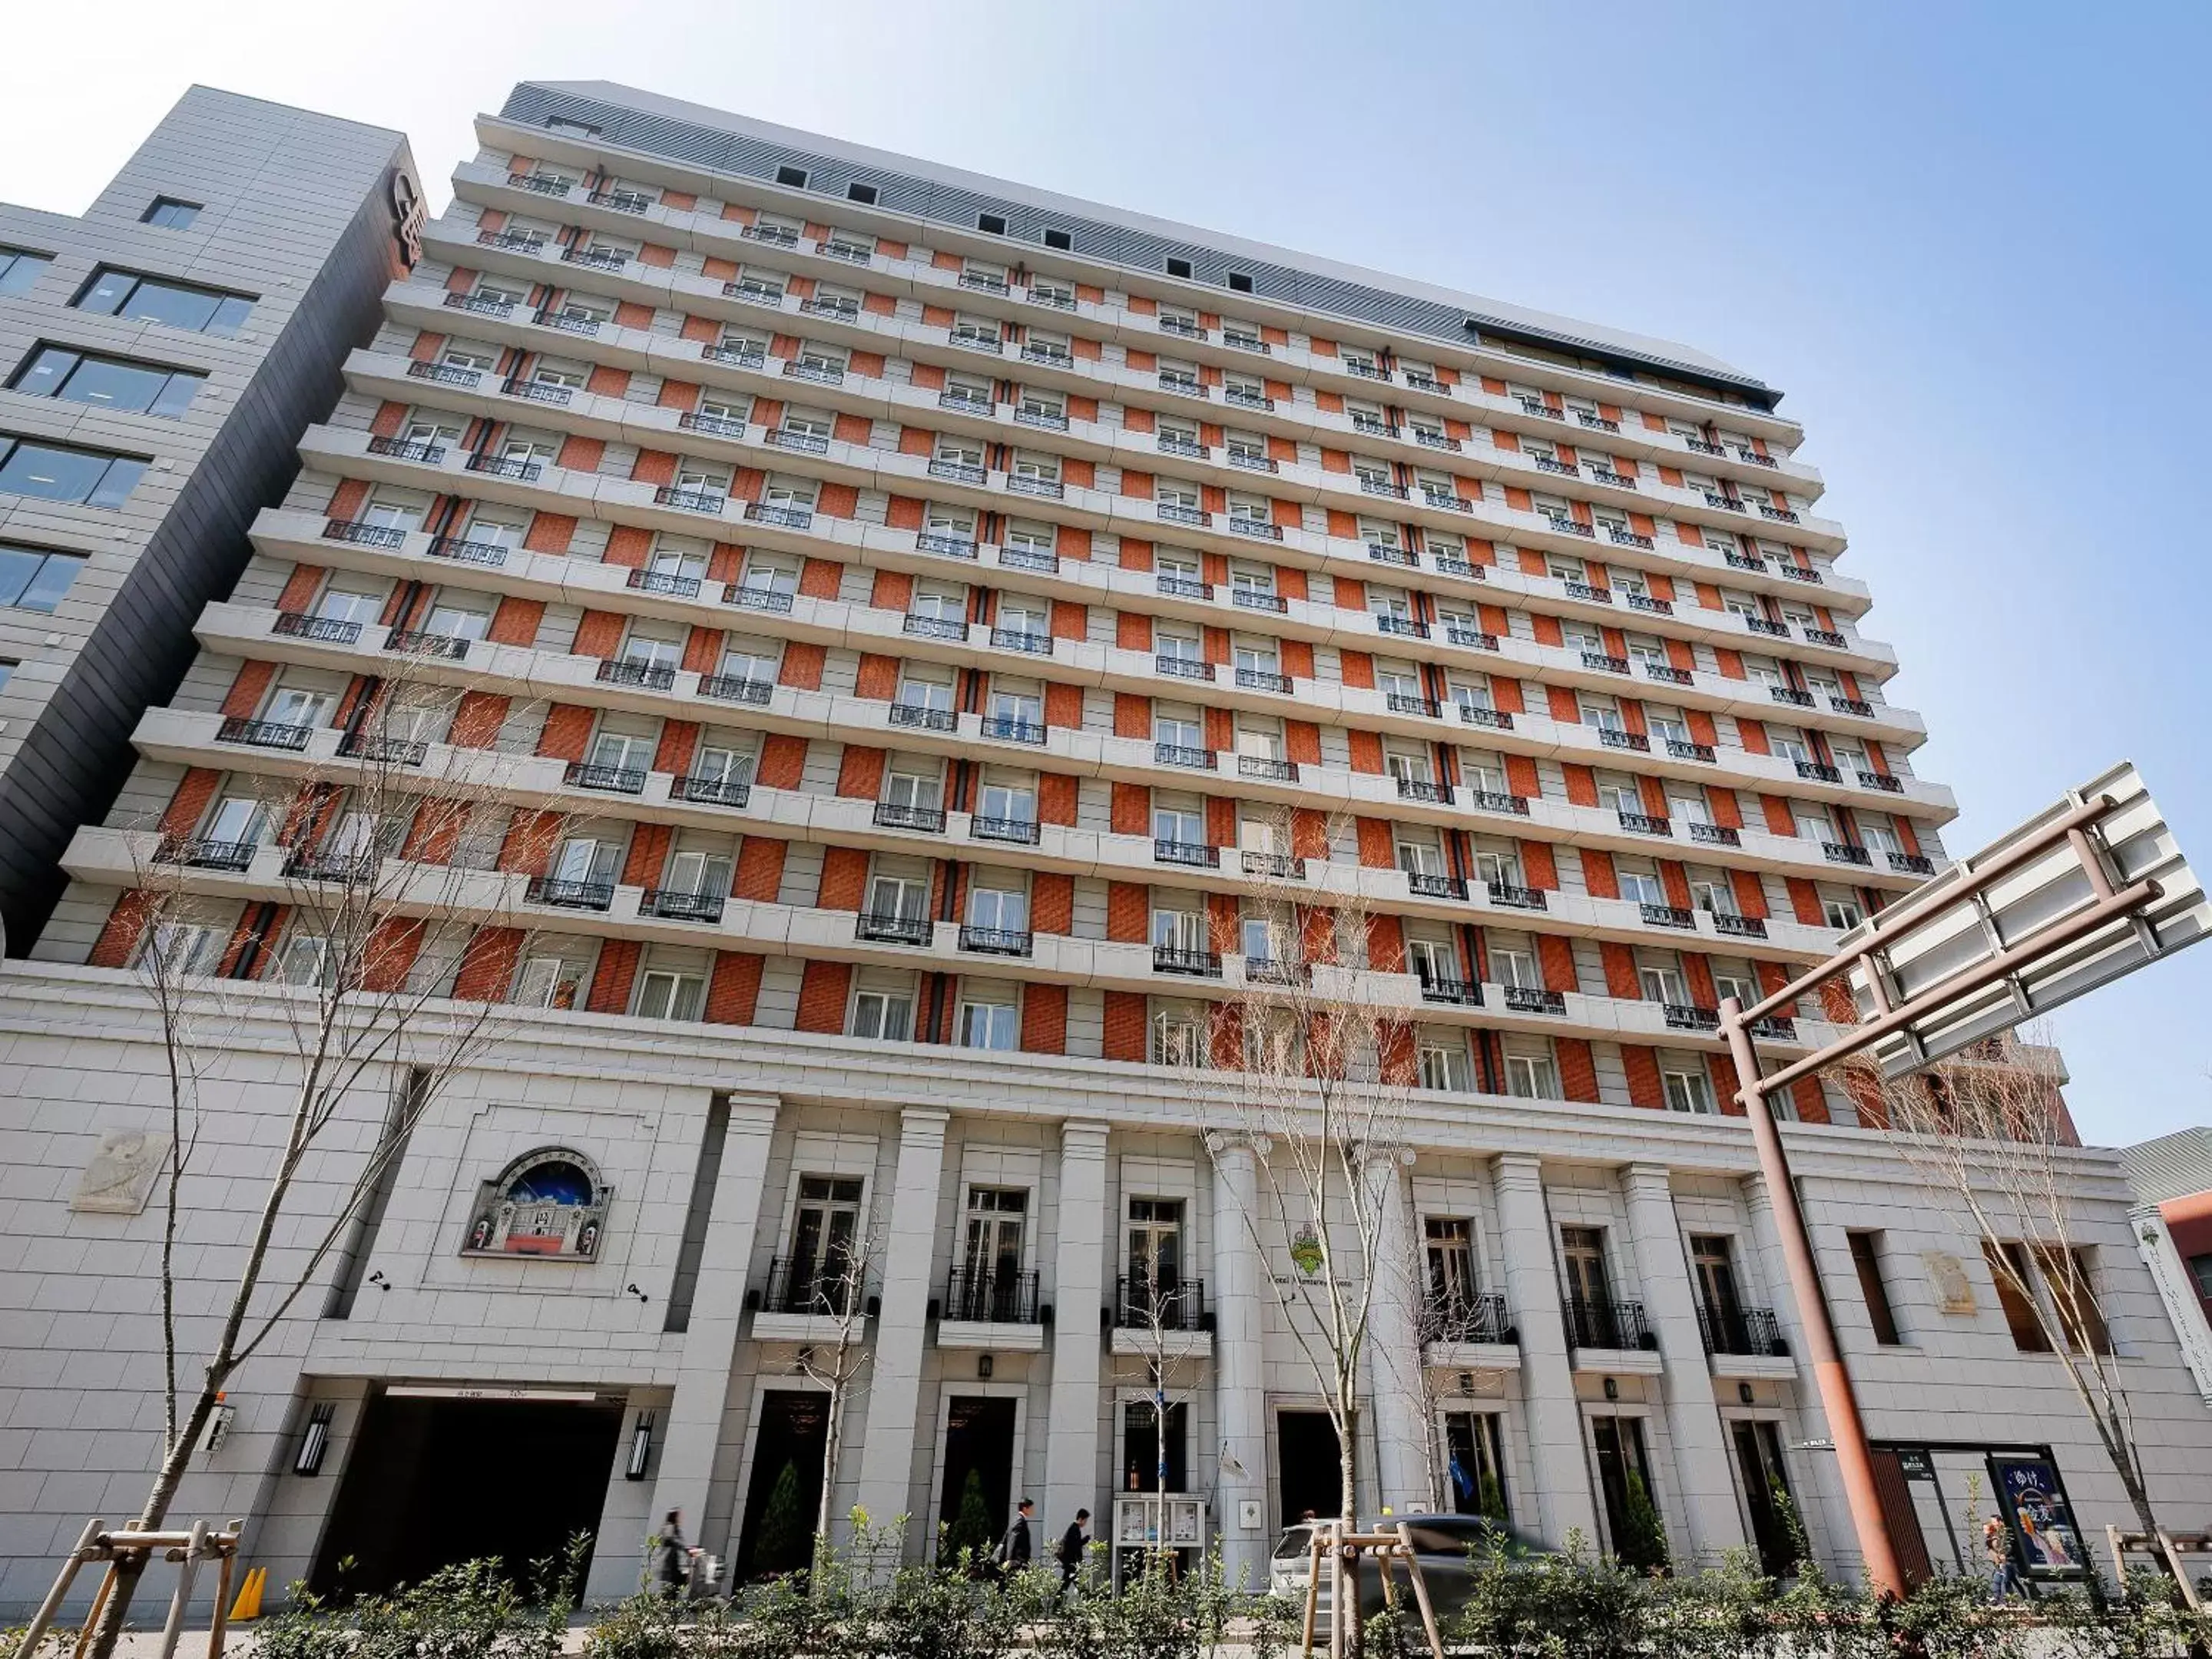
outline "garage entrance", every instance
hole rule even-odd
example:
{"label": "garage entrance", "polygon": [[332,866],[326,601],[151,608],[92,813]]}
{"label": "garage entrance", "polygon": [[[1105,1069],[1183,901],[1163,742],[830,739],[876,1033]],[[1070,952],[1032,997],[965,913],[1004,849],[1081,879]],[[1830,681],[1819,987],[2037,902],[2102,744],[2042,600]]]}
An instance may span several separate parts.
{"label": "garage entrance", "polygon": [[[516,1577],[533,1562],[560,1554],[576,1534],[595,1538],[614,1465],[623,1410],[617,1403],[428,1398],[380,1394],[371,1398],[340,1483],[309,1583],[317,1593],[378,1594],[423,1580],[443,1566],[495,1556]],[[618,1540],[618,1547],[643,1547],[641,1540]]]}

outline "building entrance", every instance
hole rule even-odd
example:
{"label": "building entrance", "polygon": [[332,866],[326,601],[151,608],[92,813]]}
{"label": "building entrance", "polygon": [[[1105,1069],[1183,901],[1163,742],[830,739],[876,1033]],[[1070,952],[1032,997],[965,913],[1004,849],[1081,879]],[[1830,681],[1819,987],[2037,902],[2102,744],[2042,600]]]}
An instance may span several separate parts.
{"label": "building entrance", "polygon": [[[1012,1498],[1010,1489],[1015,1428],[1015,1401],[1008,1397],[955,1396],[949,1401],[939,1516],[945,1527],[948,1553],[955,1554],[981,1550],[988,1556],[1011,1523]],[[1041,1558],[1044,1542],[1042,1516],[1033,1528],[1033,1549]]]}
{"label": "building entrance", "polygon": [[1340,1441],[1333,1420],[1327,1412],[1285,1410],[1277,1413],[1279,1519],[1284,1527],[1294,1525],[1308,1515],[1321,1520],[1336,1519],[1340,1504]]}
{"label": "building entrance", "polygon": [[380,1393],[368,1401],[309,1581],[314,1591],[376,1594],[421,1581],[444,1566],[495,1556],[518,1578],[536,1561],[559,1556],[578,1534],[595,1539],[617,1455],[623,1409],[611,1403],[410,1397]]}
{"label": "building entrance", "polygon": [[737,1580],[772,1576],[806,1568],[810,1563],[822,1487],[823,1457],[827,1444],[829,1395],[824,1391],[776,1389],[761,1395],[756,1447],[733,1570]]}

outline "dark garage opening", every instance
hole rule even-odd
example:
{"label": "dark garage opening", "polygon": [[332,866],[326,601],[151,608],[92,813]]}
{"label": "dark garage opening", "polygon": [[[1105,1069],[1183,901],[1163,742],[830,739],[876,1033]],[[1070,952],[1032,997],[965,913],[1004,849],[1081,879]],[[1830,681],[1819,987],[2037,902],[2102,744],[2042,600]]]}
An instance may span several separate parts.
{"label": "dark garage opening", "polygon": [[767,1390],[761,1397],[755,1455],[736,1553],[735,1575],[738,1581],[799,1571],[809,1565],[821,1493],[829,1420],[827,1392],[783,1389]]}
{"label": "dark garage opening", "polygon": [[1322,1520],[1335,1518],[1341,1502],[1340,1443],[1332,1419],[1327,1412],[1285,1410],[1277,1413],[1279,1504],[1281,1525],[1295,1525],[1306,1514]]}
{"label": "dark garage opening", "polygon": [[[534,1562],[560,1555],[577,1533],[595,1538],[613,1468],[623,1415],[620,1404],[406,1397],[381,1393],[369,1400],[309,1582],[317,1593],[375,1594],[419,1582],[447,1565],[497,1556],[511,1577],[521,1578]],[[643,1547],[638,1540],[617,1540],[618,1547]]]}

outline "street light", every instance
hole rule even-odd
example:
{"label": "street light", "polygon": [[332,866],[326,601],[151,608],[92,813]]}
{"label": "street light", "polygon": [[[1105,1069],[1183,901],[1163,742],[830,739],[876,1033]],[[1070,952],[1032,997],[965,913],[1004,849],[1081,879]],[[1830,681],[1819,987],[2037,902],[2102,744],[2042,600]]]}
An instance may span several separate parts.
{"label": "street light", "polygon": [[[1733,996],[1722,1002],[1719,1015],[1778,1223],[1788,1272],[1870,1584],[1882,1595],[1901,1598],[1907,1589],[1881,1505],[1864,1425],[1822,1293],[1811,1242],[1770,1103],[1771,1097],[1851,1054],[1870,1049],[1885,1076],[1902,1076],[2203,939],[2212,929],[2212,909],[2132,764],[2124,762],[1844,935],[1837,954],[1748,1009]],[[1839,977],[1847,984],[1858,1020],[1826,1046],[1763,1077],[1751,1036],[1754,1025]]]}

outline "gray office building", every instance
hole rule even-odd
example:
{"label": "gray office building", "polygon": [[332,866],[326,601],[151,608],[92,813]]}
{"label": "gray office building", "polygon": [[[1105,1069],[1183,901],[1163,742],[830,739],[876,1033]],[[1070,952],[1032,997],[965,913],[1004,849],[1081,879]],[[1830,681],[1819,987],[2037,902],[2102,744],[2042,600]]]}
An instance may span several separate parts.
{"label": "gray office building", "polygon": [[75,828],[103,817],[133,763],[129,734],[146,708],[166,702],[195,653],[191,628],[207,602],[226,597],[251,554],[245,532],[258,510],[281,499],[298,465],[295,440],[338,397],[343,356],[375,334],[384,286],[411,266],[420,191],[403,134],[197,86],[187,91],[81,218],[0,204],[0,920],[9,955],[27,952],[64,885],[58,861]]}

